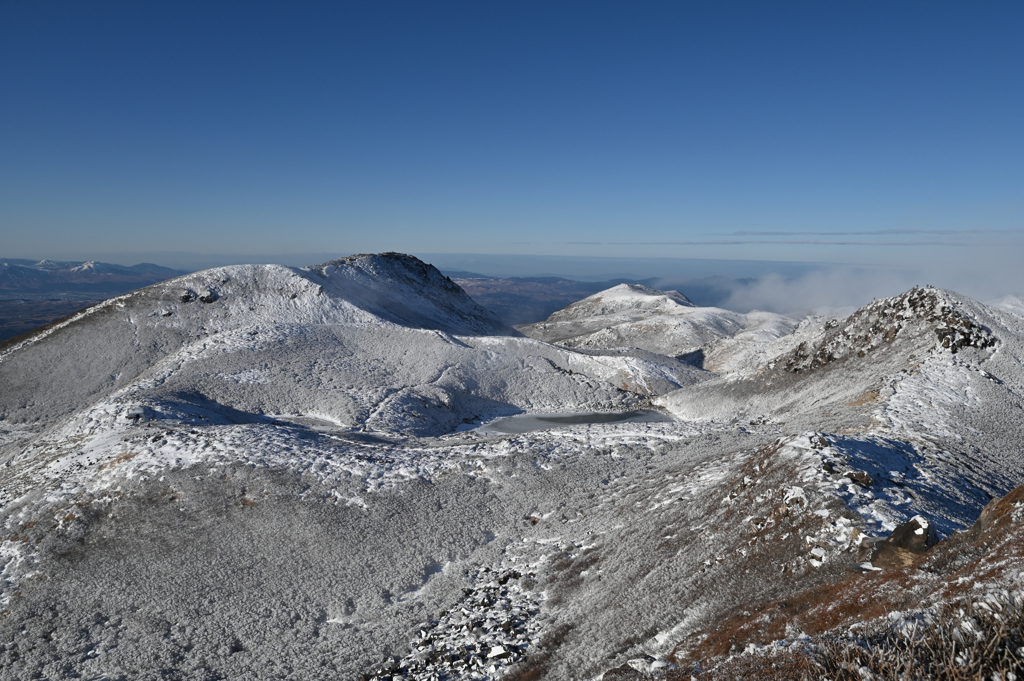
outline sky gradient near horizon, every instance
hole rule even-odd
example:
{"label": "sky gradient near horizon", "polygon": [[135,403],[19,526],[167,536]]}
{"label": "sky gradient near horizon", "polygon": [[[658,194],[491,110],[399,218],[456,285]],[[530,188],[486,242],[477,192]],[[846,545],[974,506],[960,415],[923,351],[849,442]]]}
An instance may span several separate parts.
{"label": "sky gradient near horizon", "polygon": [[380,251],[835,262],[899,267],[925,258],[936,267],[1010,277],[1024,241],[1024,3],[876,2],[412,3],[153,2],[0,2],[0,229],[4,256],[125,261],[127,254],[161,263],[162,252],[230,259]]}

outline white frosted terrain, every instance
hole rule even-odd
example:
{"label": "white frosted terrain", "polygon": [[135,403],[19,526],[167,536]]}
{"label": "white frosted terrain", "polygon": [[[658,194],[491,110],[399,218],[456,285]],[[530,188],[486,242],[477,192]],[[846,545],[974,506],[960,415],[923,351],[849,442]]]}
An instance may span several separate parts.
{"label": "white frosted terrain", "polygon": [[1018,294],[1004,296],[996,300],[988,302],[988,306],[1020,316],[1024,316],[1024,295]]}
{"label": "white frosted terrain", "polygon": [[[963,533],[989,504],[1024,483],[1024,317],[938,289],[918,289],[866,306],[843,320],[811,315],[799,323],[780,315],[696,308],[680,294],[624,284],[586,299],[517,334],[479,306],[437,270],[408,255],[357,255],[314,267],[236,266],[196,273],[115,298],[19,343],[0,347],[0,678],[209,679],[374,679],[652,678],[713,654],[726,622],[749,622],[748,642],[790,641],[850,622],[798,613],[778,619],[784,600],[829,587],[853,594],[870,582],[898,610],[938,603],[974,575],[980,591],[1018,588],[1014,563],[985,542],[945,559],[983,534]],[[903,524],[920,515],[922,554],[889,547]],[[548,429],[504,433],[494,419],[516,415]],[[1011,514],[999,531],[1009,538],[1024,521]],[[884,587],[891,575],[903,575],[899,594]]]}
{"label": "white frosted terrain", "polygon": [[672,357],[701,353],[705,366],[715,371],[727,371],[743,364],[745,358],[769,341],[791,334],[797,323],[791,319],[777,314],[757,311],[741,314],[719,308],[696,307],[678,291],[667,292],[636,284],[622,284],[593,295],[554,313],[543,322],[518,327],[525,335],[567,347],[593,349],[636,348]]}

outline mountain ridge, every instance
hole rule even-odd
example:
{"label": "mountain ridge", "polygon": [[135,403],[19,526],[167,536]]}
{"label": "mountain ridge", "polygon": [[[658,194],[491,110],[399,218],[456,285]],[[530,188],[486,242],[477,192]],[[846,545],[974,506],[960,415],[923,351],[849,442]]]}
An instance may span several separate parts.
{"label": "mountain ridge", "polygon": [[59,292],[113,292],[120,293],[135,288],[182,275],[187,272],[148,263],[142,263],[130,266],[125,266],[94,261],[56,261],[0,258],[0,292],[7,296]]}
{"label": "mountain ridge", "polygon": [[[237,266],[194,273],[107,301],[0,356],[0,679],[70,672],[133,678],[156,666],[182,678],[516,678],[667,678],[674,664],[685,677],[723,653],[722,638],[792,646],[804,625],[814,634],[875,617],[871,608],[831,620],[812,595],[905,581],[913,595],[939,604],[958,578],[979,576],[979,591],[1016,588],[1012,570],[992,571],[998,556],[972,544],[965,574],[942,568],[985,508],[1023,483],[1024,318],[941,289],[915,289],[865,306],[842,320],[812,315],[798,321],[761,312],[734,316],[726,333],[716,333],[722,312],[694,307],[657,290],[625,287],[606,301],[574,307],[560,318],[589,324],[594,347],[569,347],[512,333],[437,270],[407,255],[355,255],[308,268]],[[560,416],[550,429],[503,435],[480,427],[495,418],[523,413]],[[610,422],[609,414],[657,408],[672,419]],[[941,541],[899,545],[912,521]],[[663,351],[699,348],[703,369]],[[779,604],[807,601],[806,612]]]}

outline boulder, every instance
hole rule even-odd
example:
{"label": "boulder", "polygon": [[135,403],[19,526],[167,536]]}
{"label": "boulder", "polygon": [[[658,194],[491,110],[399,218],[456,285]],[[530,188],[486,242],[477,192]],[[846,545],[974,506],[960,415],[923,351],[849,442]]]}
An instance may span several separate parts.
{"label": "boulder", "polygon": [[917,515],[895,528],[888,538],[873,545],[869,562],[876,567],[883,568],[897,568],[909,565],[938,541],[934,525],[922,516]]}
{"label": "boulder", "polygon": [[1002,519],[1024,504],[1024,485],[1016,488],[1004,497],[994,499],[988,503],[982,511],[978,519],[968,532],[968,536],[973,540],[978,538],[983,534],[999,524]]}
{"label": "boulder", "polygon": [[869,486],[873,484],[873,480],[867,472],[863,471],[852,471],[846,474],[847,476],[856,483],[864,487]]}
{"label": "boulder", "polygon": [[645,681],[646,675],[633,668],[628,663],[621,666],[607,671],[601,676],[601,681]]}

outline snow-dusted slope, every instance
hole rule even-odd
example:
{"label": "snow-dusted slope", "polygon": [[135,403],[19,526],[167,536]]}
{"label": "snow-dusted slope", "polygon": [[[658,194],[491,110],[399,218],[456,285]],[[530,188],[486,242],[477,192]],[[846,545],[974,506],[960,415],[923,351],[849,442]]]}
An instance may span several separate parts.
{"label": "snow-dusted slope", "polygon": [[[189,275],[102,303],[58,327],[5,350],[0,357],[0,379],[7,388],[0,397],[0,415],[10,423],[48,422],[100,400],[75,422],[91,423],[104,413],[111,419],[136,407],[169,417],[250,420],[269,414],[316,414],[338,425],[435,434],[451,431],[463,423],[523,410],[607,409],[627,406],[646,395],[663,393],[695,379],[697,372],[681,364],[669,367],[641,359],[584,355],[535,341],[504,336],[488,341],[488,334],[514,334],[436,270],[409,256],[387,254],[379,256],[355,256],[305,270],[275,266],[241,266],[220,268]],[[473,333],[462,340],[453,333]]]}
{"label": "snow-dusted slope", "polygon": [[704,348],[704,369],[722,374],[743,374],[756,373],[773,357],[797,345],[808,335],[824,324],[825,320],[812,316],[806,317],[798,323],[793,318],[756,310],[743,315],[743,328],[733,335],[713,340]]}
{"label": "snow-dusted slope", "polygon": [[[810,589],[835,587],[869,564],[871,547],[913,516],[924,516],[938,538],[971,524],[988,501],[1023,482],[1024,331],[1019,317],[942,290],[919,289],[868,305],[842,321],[810,316],[798,326],[774,315],[703,311],[670,294],[628,288],[570,311],[555,321],[595,335],[621,327],[613,344],[575,349],[510,334],[431,268],[410,257],[393,255],[351,257],[309,269],[255,266],[210,270],[114,299],[3,353],[0,367],[0,678],[148,678],[156,669],[169,678],[521,678],[594,679],[612,667],[655,669],[669,653],[695,653],[711,631]],[[515,412],[621,411],[648,405],[657,395],[675,421],[600,423],[512,435],[470,430],[478,421]],[[695,338],[718,377],[666,356],[669,344]],[[656,351],[635,349],[649,319],[659,320]]]}
{"label": "snow-dusted slope", "polygon": [[[391,314],[386,297],[369,306],[363,295],[356,305],[344,297],[347,281],[322,277],[319,273],[278,266],[264,265],[224,267],[191,274],[103,302],[58,326],[0,351],[0,380],[7,387],[0,396],[0,415],[10,421],[49,420],[86,405],[89,400],[123,387],[159,361],[213,339],[237,346],[240,336],[258,340],[260,332],[286,325],[379,325]],[[439,316],[430,328],[461,328],[466,322],[459,316]],[[415,292],[398,282],[394,298],[408,297],[402,306],[415,305]],[[472,301],[452,293],[463,309],[471,309]],[[483,326],[489,321],[485,313],[476,319]],[[362,295],[365,287],[347,286]],[[501,325],[494,321],[491,330],[498,331]]]}
{"label": "snow-dusted slope", "polygon": [[494,315],[477,304],[455,284],[436,269],[412,256],[395,253],[376,255],[356,255],[326,263],[306,270],[312,275],[318,275],[326,280],[328,292],[379,317],[405,326],[435,329],[454,334],[479,335],[518,335],[515,331],[501,323]]}
{"label": "snow-dusted slope", "polygon": [[[982,489],[989,498],[1004,493],[1024,479],[1024,457],[1012,454],[1024,435],[1022,415],[1024,339],[1018,328],[1008,327],[986,307],[949,291],[926,288],[869,304],[845,320],[827,322],[822,330],[767,363],[761,373],[745,376],[726,376],[659,398],[665,407],[681,418],[741,424],[776,422],[788,431],[866,432],[907,444],[922,459],[914,466],[934,480],[945,475],[966,486],[963,495]],[[948,501],[958,494],[953,484],[943,494]],[[892,479],[897,487],[904,484],[898,476]]]}
{"label": "snow-dusted slope", "polygon": [[1013,294],[985,303],[989,306],[1020,316],[1024,317],[1024,294]]}
{"label": "snow-dusted slope", "polygon": [[[789,334],[797,324],[792,320],[777,314],[757,312],[746,315],[718,308],[698,308],[676,291],[665,292],[641,285],[621,284],[575,303],[553,314],[544,322],[518,327],[525,335],[568,347],[598,349],[633,347],[670,356],[682,355],[704,349],[707,355],[717,342],[745,333],[736,346]],[[723,365],[729,361],[730,351],[719,352]]]}

